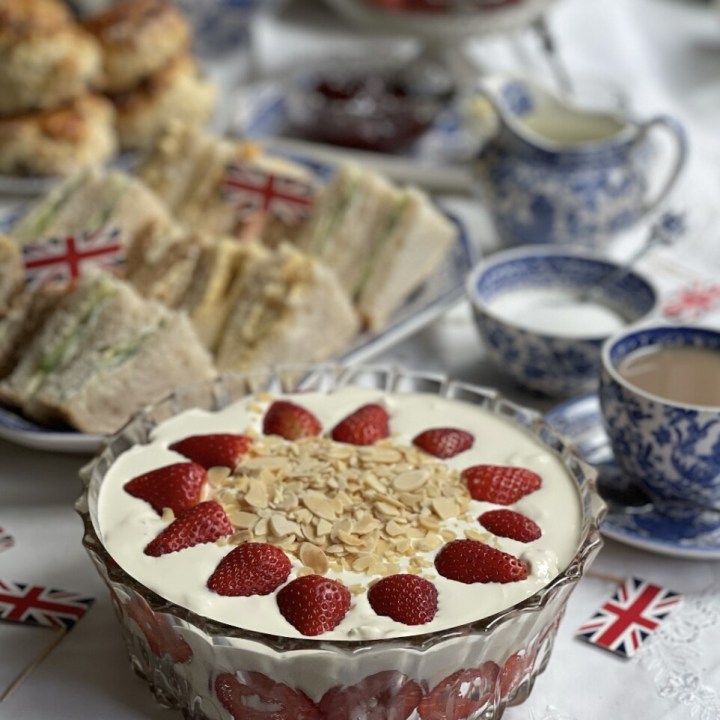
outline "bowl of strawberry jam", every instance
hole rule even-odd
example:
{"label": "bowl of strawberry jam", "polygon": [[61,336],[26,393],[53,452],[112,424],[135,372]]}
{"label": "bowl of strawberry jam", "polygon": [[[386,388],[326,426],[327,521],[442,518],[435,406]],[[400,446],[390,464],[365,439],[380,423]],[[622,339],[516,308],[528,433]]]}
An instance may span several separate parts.
{"label": "bowl of strawberry jam", "polygon": [[445,376],[378,366],[327,365],[283,367],[222,376],[212,383],[183,389],[134,417],[81,472],[86,488],[76,506],[85,526],[83,543],[110,592],[132,666],[148,683],[159,702],[200,720],[264,719],[345,720],[369,716],[399,720],[498,720],[507,706],[522,702],[547,664],[567,599],[602,544],[597,527],[605,509],[595,489],[595,474],[538,414],[506,400],[491,389],[454,381]]}
{"label": "bowl of strawberry jam", "polygon": [[432,127],[442,110],[451,103],[454,95],[454,86],[445,72],[420,60],[417,64],[403,68],[343,67],[321,70],[304,75],[296,80],[287,95],[286,107],[290,134],[309,140],[354,149],[387,153],[401,153],[407,151]]}

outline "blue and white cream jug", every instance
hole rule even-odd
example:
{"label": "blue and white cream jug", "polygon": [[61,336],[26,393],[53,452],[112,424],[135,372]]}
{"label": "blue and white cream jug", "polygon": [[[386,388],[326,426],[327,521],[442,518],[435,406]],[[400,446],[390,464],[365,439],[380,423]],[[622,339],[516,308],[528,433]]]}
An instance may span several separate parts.
{"label": "blue and white cream jug", "polygon": [[[538,85],[523,79],[492,76],[482,80],[479,91],[493,106],[495,118],[493,133],[479,154],[474,169],[483,196],[503,245],[557,243],[601,247],[618,232],[633,225],[661,202],[673,186],[685,162],[687,151],[685,134],[681,125],[669,116],[658,116],[646,121],[637,121],[618,111],[606,112],[590,111],[563,100]],[[659,154],[653,135],[664,131],[670,140]]]}

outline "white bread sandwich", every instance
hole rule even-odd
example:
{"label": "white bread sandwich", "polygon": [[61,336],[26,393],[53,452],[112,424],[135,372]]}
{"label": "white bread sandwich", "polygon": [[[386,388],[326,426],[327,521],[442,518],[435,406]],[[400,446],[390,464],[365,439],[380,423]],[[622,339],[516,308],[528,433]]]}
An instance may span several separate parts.
{"label": "white bread sandwich", "polygon": [[230,291],[228,302],[229,311],[216,350],[216,363],[220,371],[232,371],[284,362],[312,362],[324,360],[344,350],[359,328],[357,316],[348,297],[340,285],[334,273],[317,260],[286,244],[273,251],[255,242],[241,245],[244,256]]}
{"label": "white bread sandwich", "polygon": [[116,231],[119,240],[128,254],[136,243],[142,243],[144,253],[148,258],[160,247],[166,238],[178,232],[178,227],[162,201],[138,179],[124,172],[93,169],[79,172],[64,181],[36,203],[30,209],[10,230],[10,234],[22,244],[91,233],[99,230]]}
{"label": "white bread sandwich", "polygon": [[24,280],[24,270],[21,251],[17,242],[12,238],[0,233],[0,318],[7,311],[14,295],[21,290]]}
{"label": "white bread sandwich", "polygon": [[273,248],[286,241],[292,242],[307,222],[320,186],[314,175],[306,166],[288,159],[267,155],[254,143],[227,140],[182,123],[172,123],[160,135],[153,149],[146,154],[138,167],[138,176],[161,197],[176,218],[190,229],[245,239],[259,239]]}
{"label": "white bread sandwich", "polygon": [[23,353],[13,372],[0,383],[0,400],[19,409],[30,418],[46,424],[65,423],[83,432],[106,433],[116,430],[136,411],[149,403],[160,399],[178,386],[200,382],[212,378],[215,372],[212,360],[198,339],[187,316],[168,309],[156,302],[143,299],[128,284],[105,272],[92,271],[85,274],[46,319]]}
{"label": "white bread sandwich", "polygon": [[381,328],[395,309],[432,274],[448,253],[456,234],[456,228],[425,194],[414,188],[399,188],[378,174],[352,164],[340,167],[318,201],[312,219],[298,240],[298,245],[307,252],[319,258],[335,271],[358,309],[366,325],[373,330]]}

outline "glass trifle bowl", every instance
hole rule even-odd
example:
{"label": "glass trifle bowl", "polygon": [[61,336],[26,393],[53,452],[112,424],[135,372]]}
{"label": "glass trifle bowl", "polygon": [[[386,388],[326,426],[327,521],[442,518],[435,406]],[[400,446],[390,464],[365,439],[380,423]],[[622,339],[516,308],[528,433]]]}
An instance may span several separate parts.
{"label": "glass trifle bowl", "polygon": [[[496,720],[508,705],[522,703],[548,662],[556,632],[570,594],[602,545],[598,528],[605,506],[596,491],[594,473],[538,413],[510,402],[491,389],[452,380],[446,376],[382,366],[324,365],[279,367],[220,376],[215,381],[183,389],[134,416],[81,472],[86,489],[75,506],[85,525],[83,542],[111,594],[133,669],[146,680],[158,701],[198,720],[354,720]],[[189,491],[186,481],[192,470],[196,482]]]}

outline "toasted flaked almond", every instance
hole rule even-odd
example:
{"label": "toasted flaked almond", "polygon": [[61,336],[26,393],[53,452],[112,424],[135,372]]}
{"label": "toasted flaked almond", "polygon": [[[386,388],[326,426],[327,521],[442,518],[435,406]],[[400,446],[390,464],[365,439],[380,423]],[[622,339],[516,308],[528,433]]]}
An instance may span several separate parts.
{"label": "toasted flaked almond", "polygon": [[327,557],[324,551],[320,548],[313,544],[305,542],[300,545],[298,555],[299,559],[304,565],[313,569],[316,574],[322,575],[326,573],[329,566]]}
{"label": "toasted flaked almond", "polygon": [[249,458],[242,463],[243,470],[265,470],[284,471],[289,465],[287,458],[282,456],[275,456],[269,455],[269,456]]}
{"label": "toasted flaked almond", "polygon": [[316,574],[312,568],[303,566],[296,571],[296,576],[298,577],[302,577],[308,575],[312,575]]}
{"label": "toasted flaked almond", "polygon": [[433,534],[429,533],[425,538],[417,542],[416,548],[421,551],[425,552],[434,550],[444,544],[443,540],[440,536]]}
{"label": "toasted flaked almond", "polygon": [[283,491],[282,489],[278,489],[278,499],[275,505],[278,509],[287,510],[291,510],[295,508],[299,505],[299,500],[296,494],[291,491]]}
{"label": "toasted flaked almond", "polygon": [[380,522],[369,513],[364,511],[363,510],[361,515],[353,524],[353,533],[360,535],[364,535],[380,527]]}
{"label": "toasted flaked almond", "polygon": [[231,474],[230,468],[221,466],[217,466],[215,467],[211,467],[207,472],[207,481],[210,486],[215,487],[220,487],[226,485]]}
{"label": "toasted flaked almond", "polygon": [[384,527],[385,531],[389,536],[394,537],[404,535],[407,529],[407,527],[398,523],[394,520],[391,520],[386,523]]}
{"label": "toasted flaked almond", "polygon": [[244,544],[242,543],[249,542],[253,538],[253,534],[248,530],[241,530],[234,533],[229,537],[229,543],[235,545]]}
{"label": "toasted flaked almond", "polygon": [[457,517],[458,513],[458,504],[453,498],[439,497],[434,499],[431,504],[433,509],[441,520],[445,520],[450,518]]}
{"label": "toasted flaked almond", "polygon": [[379,493],[385,494],[387,490],[387,486],[372,472],[365,472],[362,477],[362,484],[367,488],[374,490]]}
{"label": "toasted flaked almond", "polygon": [[367,570],[370,565],[372,561],[372,556],[368,555],[361,555],[356,557],[352,563],[352,569],[358,572],[363,572]]}
{"label": "toasted flaked almond", "polygon": [[329,554],[336,555],[342,555],[345,551],[345,547],[340,544],[332,544],[325,548],[325,552]]}
{"label": "toasted flaked almond", "polygon": [[361,446],[359,449],[359,454],[362,459],[374,463],[379,463],[390,464],[399,462],[402,458],[402,453],[393,447],[377,445]]}
{"label": "toasted flaked almond", "polygon": [[215,539],[215,544],[222,547],[223,546],[227,546],[229,542],[229,537],[227,536],[220,536],[216,541]]}
{"label": "toasted flaked almond", "polygon": [[451,530],[445,528],[440,530],[440,534],[445,542],[449,542],[457,538],[456,533]]}
{"label": "toasted flaked almond", "polygon": [[333,505],[324,496],[313,494],[308,494],[301,499],[306,508],[319,517],[330,521],[334,521],[337,515]]}
{"label": "toasted flaked almond", "polygon": [[351,584],[348,588],[351,593],[355,595],[359,595],[364,594],[366,590],[365,586],[358,584]]}
{"label": "toasted flaked almond", "polygon": [[362,539],[347,532],[343,530],[339,530],[337,534],[340,541],[347,547],[361,547],[365,544]]}
{"label": "toasted flaked almond", "polygon": [[167,507],[163,509],[162,516],[162,520],[169,523],[175,520],[175,516],[174,512],[171,507]]}
{"label": "toasted flaked almond", "polygon": [[242,529],[253,529],[260,518],[256,514],[240,510],[234,510],[227,513],[229,520],[234,527]]}
{"label": "toasted flaked almond", "polygon": [[398,537],[393,539],[394,546],[397,552],[402,555],[408,555],[412,549],[412,540],[406,537]]}
{"label": "toasted flaked almond", "polygon": [[392,484],[393,484],[394,489],[400,492],[412,492],[421,488],[427,482],[427,473],[419,469],[417,470],[409,470],[395,477]]}
{"label": "toasted flaked almond", "polygon": [[382,516],[391,517],[396,517],[400,515],[399,509],[394,505],[384,501],[376,501],[373,505],[374,510]]}
{"label": "toasted flaked almond", "polygon": [[269,522],[268,518],[260,518],[253,528],[253,531],[256,536],[265,537],[268,535],[268,530]]}
{"label": "toasted flaked almond", "polygon": [[398,499],[406,508],[411,509],[415,509],[419,508],[423,500],[423,496],[419,494],[416,494],[404,492],[398,494]]}
{"label": "toasted flaked almond", "polygon": [[490,539],[490,535],[473,528],[468,528],[463,532],[466,538],[482,542],[486,542]]}
{"label": "toasted flaked almond", "polygon": [[256,508],[268,508],[269,500],[266,484],[258,479],[251,479],[248,491],[244,497],[245,502],[251,507]]}
{"label": "toasted flaked almond", "polygon": [[423,528],[427,530],[436,531],[440,530],[440,525],[436,518],[429,516],[420,516],[418,519],[418,524]]}
{"label": "toasted flaked almond", "polygon": [[296,522],[289,520],[283,515],[275,513],[269,518],[269,527],[272,534],[276,537],[283,537],[291,535],[295,535],[296,536],[301,534],[300,528]]}
{"label": "toasted flaked almond", "polygon": [[333,528],[333,524],[329,521],[322,518],[318,518],[317,526],[316,524],[315,528],[315,532],[318,537],[322,537],[330,535]]}

